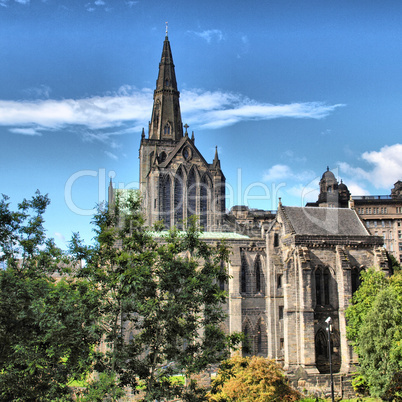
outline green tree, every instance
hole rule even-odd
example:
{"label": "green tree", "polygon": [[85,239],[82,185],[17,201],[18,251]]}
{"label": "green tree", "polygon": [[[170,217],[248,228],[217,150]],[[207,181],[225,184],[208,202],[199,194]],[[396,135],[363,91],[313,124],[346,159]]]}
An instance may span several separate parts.
{"label": "green tree", "polygon": [[362,284],[353,296],[352,303],[346,311],[346,316],[348,324],[347,329],[347,336],[354,348],[357,354],[359,355],[360,337],[359,337],[361,328],[368,313],[371,309],[375,299],[381,290],[388,286],[388,281],[383,272],[371,268],[366,271],[362,271],[361,276]]}
{"label": "green tree", "polygon": [[401,352],[402,336],[402,304],[396,294],[395,290],[389,287],[382,290],[376,298],[370,311],[369,311],[361,328],[359,336],[360,345],[359,350],[360,373],[366,378],[372,396],[382,397],[387,390],[395,372],[402,370],[402,356]]}
{"label": "green tree", "polygon": [[103,357],[96,362],[96,370],[100,373],[107,373],[109,377],[116,373],[116,383],[121,386],[130,386],[134,392],[141,386],[145,394],[145,401],[186,395],[182,384],[169,380],[173,374],[183,374],[188,378],[226,357],[233,338],[226,336],[222,328],[225,317],[221,307],[226,300],[226,292],[219,286],[229,278],[222,264],[228,260],[228,250],[223,244],[209,245],[202,241],[195,220],[189,221],[187,231],[182,233],[174,229],[156,241],[155,234],[145,227],[140,208],[141,202],[133,192],[127,201],[118,200],[110,209],[100,210],[94,219],[96,236],[96,244],[92,247],[85,247],[76,235],[73,239],[70,250],[80,259],[85,257],[86,265],[81,273],[101,291],[103,303],[99,324],[105,332],[105,347]]}
{"label": "green tree", "polygon": [[249,357],[241,357],[237,355],[222,363],[217,377],[213,382],[211,391],[208,396],[208,400],[212,402],[261,402],[270,401],[274,402],[287,401],[295,401],[300,399],[300,394],[290,387],[279,365],[272,360],[257,356]]}
{"label": "green tree", "polygon": [[55,281],[51,275],[62,268],[60,264],[68,262],[52,240],[46,239],[43,215],[49,203],[49,198],[37,192],[34,197],[19,204],[17,211],[11,211],[8,199],[5,195],[0,202],[0,259],[7,267],[0,271],[0,398],[5,401],[30,400],[55,400],[69,394],[70,390],[68,384],[71,380],[81,378],[87,373],[91,366],[94,347],[99,337],[93,324],[96,315],[97,297],[86,281],[75,281],[64,279]]}
{"label": "green tree", "polygon": [[386,394],[391,395],[390,387],[392,382],[393,389],[397,390],[395,378],[400,378],[395,375],[402,370],[402,273],[399,271],[387,279],[383,273],[371,269],[362,274],[363,283],[353,297],[353,302],[346,312],[348,322],[347,333],[359,357],[358,380],[360,386],[366,386],[372,395],[382,397]]}

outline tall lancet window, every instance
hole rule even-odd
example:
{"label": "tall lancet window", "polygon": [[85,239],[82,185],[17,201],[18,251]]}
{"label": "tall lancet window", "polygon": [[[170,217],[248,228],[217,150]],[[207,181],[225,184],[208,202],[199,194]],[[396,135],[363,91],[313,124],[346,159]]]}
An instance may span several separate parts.
{"label": "tall lancet window", "polygon": [[187,218],[189,218],[194,215],[197,215],[197,184],[195,172],[195,169],[191,169],[191,170],[188,176],[187,185]]}
{"label": "tall lancet window", "polygon": [[204,176],[201,181],[200,186],[200,224],[205,232],[206,231],[208,230],[208,212],[209,208],[208,208],[210,193],[211,195],[211,183],[208,177]]}
{"label": "tall lancet window", "polygon": [[171,180],[169,174],[165,174],[160,176],[160,218],[164,223],[164,225],[167,229],[171,227]]}
{"label": "tall lancet window", "polygon": [[248,275],[247,274],[248,266],[246,257],[244,253],[242,253],[241,256],[241,268],[240,287],[240,292],[242,293],[246,293],[247,291],[247,279]]}
{"label": "tall lancet window", "polygon": [[255,289],[256,293],[260,293],[261,291],[261,277],[262,273],[261,266],[261,261],[260,256],[261,255],[257,254],[254,265],[255,269]]}
{"label": "tall lancet window", "polygon": [[174,223],[178,229],[183,229],[183,174],[181,168],[179,168],[176,174],[174,181]]}

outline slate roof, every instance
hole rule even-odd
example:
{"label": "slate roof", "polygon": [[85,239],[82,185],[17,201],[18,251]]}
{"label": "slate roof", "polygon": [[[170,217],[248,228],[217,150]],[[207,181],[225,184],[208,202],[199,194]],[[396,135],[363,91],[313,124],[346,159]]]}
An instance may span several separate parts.
{"label": "slate roof", "polygon": [[338,235],[361,236],[369,236],[368,232],[354,210],[346,208],[303,207],[287,207],[283,206],[282,210],[288,223],[295,234],[310,235]]}

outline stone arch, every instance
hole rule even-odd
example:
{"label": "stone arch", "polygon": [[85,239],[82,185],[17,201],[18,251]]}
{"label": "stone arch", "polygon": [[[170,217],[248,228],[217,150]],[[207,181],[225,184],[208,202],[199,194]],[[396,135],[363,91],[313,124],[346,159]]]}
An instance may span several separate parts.
{"label": "stone arch", "polygon": [[257,324],[255,328],[255,343],[254,341],[255,346],[254,351],[255,349],[255,354],[260,355],[267,356],[268,344],[268,340],[266,328],[266,325],[263,317],[260,317],[257,322]]}
{"label": "stone arch", "polygon": [[249,355],[253,355],[253,327],[249,319],[246,317],[244,321],[243,320],[242,330],[244,337],[244,339],[242,343],[242,355],[245,356]]}
{"label": "stone arch", "polygon": [[327,333],[324,329],[320,328],[317,332],[315,336],[315,352],[316,366],[320,373],[329,373],[329,366],[328,343],[328,337]]}

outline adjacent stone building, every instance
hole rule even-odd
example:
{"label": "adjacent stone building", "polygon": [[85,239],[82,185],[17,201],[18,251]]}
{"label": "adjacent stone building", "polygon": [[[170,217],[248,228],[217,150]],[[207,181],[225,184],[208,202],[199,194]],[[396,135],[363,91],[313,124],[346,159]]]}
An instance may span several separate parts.
{"label": "adjacent stone building", "polygon": [[[324,173],[320,183],[320,194],[318,202],[304,208],[279,205],[277,213],[272,211],[250,210],[247,206],[234,206],[229,214],[225,214],[225,179],[217,152],[212,163],[208,163],[196,147],[194,133],[189,137],[188,126],[182,124],[178,91],[170,43],[166,34],[163,48],[147,137],[143,129],[139,151],[140,165],[140,184],[147,224],[162,220],[166,228],[174,226],[185,228],[186,219],[196,214],[205,231],[202,236],[206,242],[215,242],[225,238],[232,252],[227,269],[232,279],[225,286],[229,296],[227,306],[227,330],[243,332],[247,339],[242,353],[260,355],[276,359],[294,379],[304,378],[303,388],[309,388],[325,383],[329,369],[327,336],[325,330],[325,318],[332,317],[334,329],[332,355],[335,373],[348,376],[355,358],[346,338],[345,310],[359,284],[359,273],[364,268],[374,266],[387,271],[388,265],[382,237],[371,235],[354,209],[347,208],[350,194],[346,186],[339,183],[329,169]],[[113,199],[114,190],[110,186],[109,201]],[[342,394],[341,384],[336,390]]]}
{"label": "adjacent stone building", "polygon": [[317,202],[309,203],[305,206],[333,207],[338,207],[345,208],[350,207],[354,208],[372,235],[382,237],[386,250],[395,257],[398,262],[402,264],[402,181],[396,181],[390,195],[352,196],[347,187],[343,182],[339,184],[333,173],[327,168],[320,181],[320,192]]}

